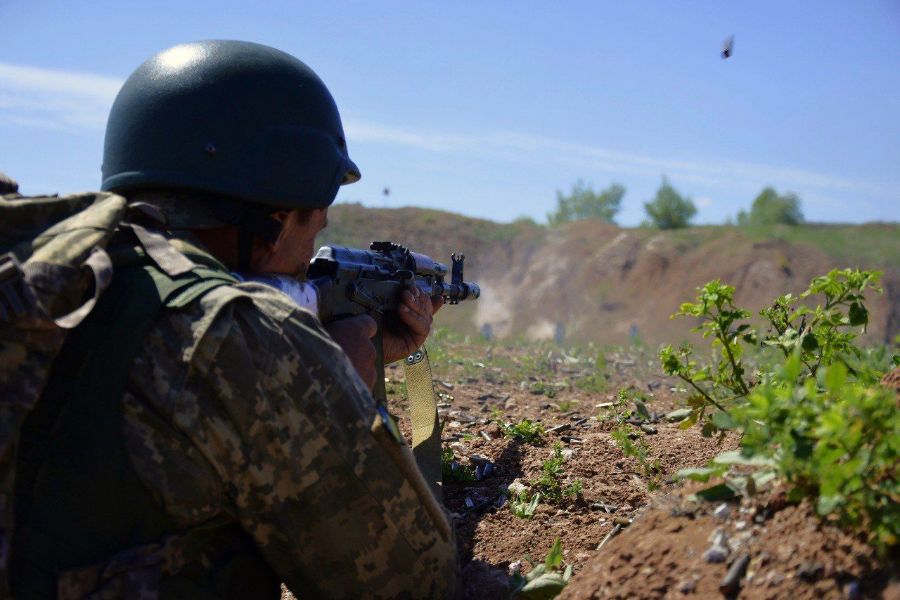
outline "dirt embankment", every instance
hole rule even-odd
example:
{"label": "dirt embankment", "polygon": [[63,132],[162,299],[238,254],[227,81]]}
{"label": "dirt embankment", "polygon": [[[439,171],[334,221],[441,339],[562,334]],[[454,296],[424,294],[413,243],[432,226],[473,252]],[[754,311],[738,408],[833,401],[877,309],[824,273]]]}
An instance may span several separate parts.
{"label": "dirt embankment", "polygon": [[441,313],[438,323],[472,331],[488,331],[497,338],[516,337],[616,344],[637,336],[651,343],[676,342],[686,337],[693,323],[685,319],[669,320],[681,302],[694,298],[696,287],[717,278],[737,288],[737,303],[757,311],[785,292],[801,293],[813,278],[835,268],[854,267],[883,270],[884,295],[870,294],[870,341],[888,343],[900,332],[900,267],[894,258],[900,255],[900,225],[787,228],[751,231],[734,227],[701,227],[675,231],[621,228],[593,221],[577,222],[555,229],[527,223],[501,224],[422,209],[367,209],[357,205],[336,205],[324,241],[363,246],[373,239],[393,239],[444,261],[452,250],[467,253],[466,276],[482,285],[482,297],[476,304]]}

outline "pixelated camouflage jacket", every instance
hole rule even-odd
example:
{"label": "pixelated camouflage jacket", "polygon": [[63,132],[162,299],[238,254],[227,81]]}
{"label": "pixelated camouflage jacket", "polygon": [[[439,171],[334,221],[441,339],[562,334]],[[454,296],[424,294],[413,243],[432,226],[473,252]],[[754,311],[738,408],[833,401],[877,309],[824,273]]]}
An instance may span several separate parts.
{"label": "pixelated camouflage jacket", "polygon": [[262,284],[246,283],[214,290],[185,310],[163,313],[151,329],[131,370],[123,405],[125,445],[139,477],[184,533],[145,547],[132,548],[102,564],[64,573],[59,580],[60,597],[156,597],[171,575],[208,577],[217,553],[215,537],[201,534],[223,520],[239,523],[275,576],[299,597],[450,597],[458,595],[458,568],[454,536],[448,522],[417,469],[411,452],[386,430],[380,410],[344,354],[312,314],[294,305],[286,295]]}

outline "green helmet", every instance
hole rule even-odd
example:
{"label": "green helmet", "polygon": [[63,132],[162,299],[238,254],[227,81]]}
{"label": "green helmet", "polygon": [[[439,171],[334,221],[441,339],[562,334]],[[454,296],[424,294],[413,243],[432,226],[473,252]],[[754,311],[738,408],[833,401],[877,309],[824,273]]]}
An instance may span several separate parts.
{"label": "green helmet", "polygon": [[121,192],[155,189],[184,189],[219,194],[249,202],[280,208],[323,208],[333,203],[340,185],[357,181],[361,173],[348,155],[342,124],[334,99],[318,76],[300,60],[273,48],[249,42],[218,40],[177,45],[148,59],[128,78],[114,101],[107,124],[102,171],[102,190]]}

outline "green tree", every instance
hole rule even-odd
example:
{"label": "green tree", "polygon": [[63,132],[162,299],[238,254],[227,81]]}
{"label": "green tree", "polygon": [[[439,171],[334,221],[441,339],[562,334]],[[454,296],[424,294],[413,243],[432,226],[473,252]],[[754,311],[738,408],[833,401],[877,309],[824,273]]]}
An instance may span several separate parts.
{"label": "green tree", "polygon": [[668,179],[664,177],[661,185],[652,201],[644,204],[645,210],[652,224],[661,229],[670,229],[686,227],[697,212],[696,208],[690,198],[684,197],[669,183]]}
{"label": "green tree", "polygon": [[598,193],[593,190],[592,186],[579,179],[572,187],[571,192],[567,195],[557,190],[557,211],[548,214],[548,222],[552,225],[557,225],[577,220],[596,219],[609,223],[614,223],[614,217],[620,210],[622,198],[626,191],[624,187],[618,184],[613,184],[606,189]]}
{"label": "green tree", "polygon": [[794,194],[790,192],[780,196],[773,187],[765,187],[753,202],[749,215],[744,211],[739,212],[737,219],[739,225],[770,225],[777,224],[796,225],[803,222],[804,218],[800,206],[800,199]]}

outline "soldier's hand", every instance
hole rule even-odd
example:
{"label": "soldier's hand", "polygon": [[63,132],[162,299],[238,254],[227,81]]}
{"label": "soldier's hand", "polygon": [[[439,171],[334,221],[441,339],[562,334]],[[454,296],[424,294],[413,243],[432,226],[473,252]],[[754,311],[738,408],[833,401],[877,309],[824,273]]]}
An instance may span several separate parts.
{"label": "soldier's hand", "polygon": [[367,315],[359,315],[329,322],[325,327],[331,336],[345,352],[369,390],[373,389],[376,379],[376,371],[375,362],[376,352],[372,339],[375,335],[377,330],[376,320]]}
{"label": "soldier's hand", "polygon": [[439,297],[429,297],[418,288],[414,287],[409,290],[404,290],[402,294],[402,301],[398,309],[398,313],[402,327],[396,330],[385,330],[383,336],[383,346],[385,363],[390,363],[404,358],[412,353],[424,343],[431,330],[433,315],[443,306],[443,299]]}

